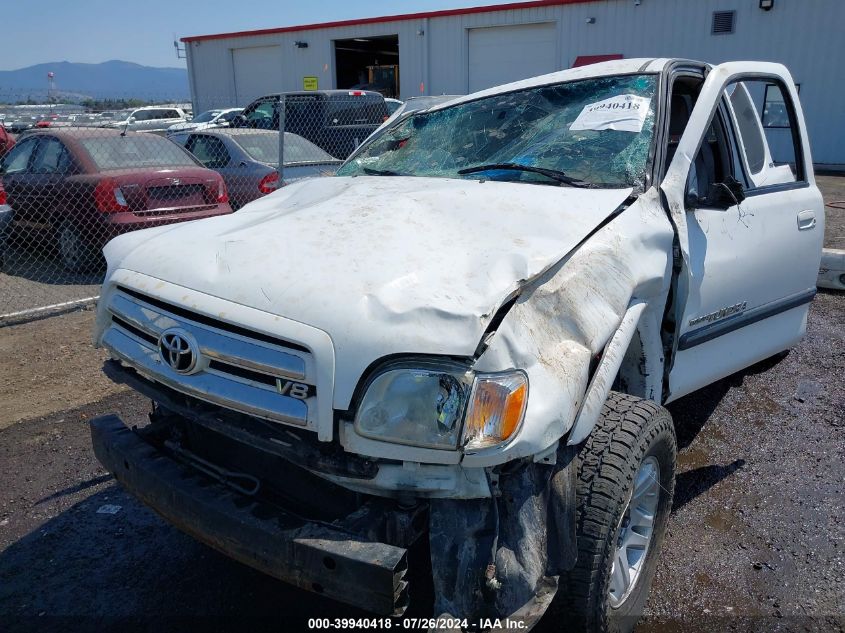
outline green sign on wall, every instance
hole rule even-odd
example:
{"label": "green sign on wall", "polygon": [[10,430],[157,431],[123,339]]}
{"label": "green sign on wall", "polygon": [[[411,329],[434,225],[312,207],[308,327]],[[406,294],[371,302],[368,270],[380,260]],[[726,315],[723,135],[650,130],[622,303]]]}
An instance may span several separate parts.
{"label": "green sign on wall", "polygon": [[303,89],[307,91],[311,91],[318,90],[318,78],[315,76],[303,76]]}

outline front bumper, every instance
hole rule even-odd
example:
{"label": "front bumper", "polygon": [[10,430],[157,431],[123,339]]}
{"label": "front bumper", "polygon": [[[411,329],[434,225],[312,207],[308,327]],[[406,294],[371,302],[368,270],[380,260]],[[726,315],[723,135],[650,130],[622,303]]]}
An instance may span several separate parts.
{"label": "front bumper", "polygon": [[402,615],[408,603],[407,548],[366,539],[367,522],[379,522],[379,512],[366,513],[366,504],[345,522],[310,521],[281,507],[239,493],[195,469],[182,464],[156,448],[126,426],[117,416],[107,415],[92,420],[90,425],[94,452],[99,461],[127,490],[178,528],[226,555],[283,581],[380,615]]}

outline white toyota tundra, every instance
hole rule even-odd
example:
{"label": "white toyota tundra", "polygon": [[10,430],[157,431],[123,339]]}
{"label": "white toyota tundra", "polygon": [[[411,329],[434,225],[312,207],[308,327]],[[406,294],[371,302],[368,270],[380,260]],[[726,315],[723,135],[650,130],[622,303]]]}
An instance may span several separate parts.
{"label": "white toyota tundra", "polygon": [[511,83],[398,117],[374,133],[332,177],[294,183],[227,216],[140,231],[116,238],[105,247],[108,269],[100,300],[95,340],[111,354],[104,371],[153,399],[149,426],[128,429],[116,414],[92,421],[94,452],[124,487],[184,531],[242,562],[308,590],[387,616],[402,614],[410,598],[433,595],[426,609],[472,630],[500,621],[528,629],[551,607],[570,630],[631,631],[644,606],[672,504],[677,447],[672,419],[663,405],[796,344],[804,334],[819,267],[824,219],[796,86],[784,66],[759,62],[705,63],[673,59],[631,59],[597,64]]}

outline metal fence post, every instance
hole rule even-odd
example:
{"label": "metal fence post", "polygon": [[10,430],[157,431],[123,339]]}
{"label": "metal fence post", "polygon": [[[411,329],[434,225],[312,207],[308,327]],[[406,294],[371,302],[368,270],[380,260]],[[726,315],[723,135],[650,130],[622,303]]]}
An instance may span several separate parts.
{"label": "metal fence post", "polygon": [[279,130],[279,161],[277,170],[279,175],[279,186],[284,185],[284,149],[285,137],[286,115],[286,96],[281,94],[278,106],[279,112],[278,116],[279,122],[278,126]]}

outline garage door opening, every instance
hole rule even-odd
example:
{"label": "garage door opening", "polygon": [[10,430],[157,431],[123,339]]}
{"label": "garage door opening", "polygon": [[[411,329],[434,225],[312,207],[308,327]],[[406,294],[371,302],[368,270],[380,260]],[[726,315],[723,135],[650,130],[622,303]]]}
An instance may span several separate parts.
{"label": "garage door opening", "polygon": [[338,40],[334,40],[336,79],[337,88],[344,89],[354,88],[378,91],[386,97],[399,97],[399,55],[398,34],[388,36],[366,37]]}

